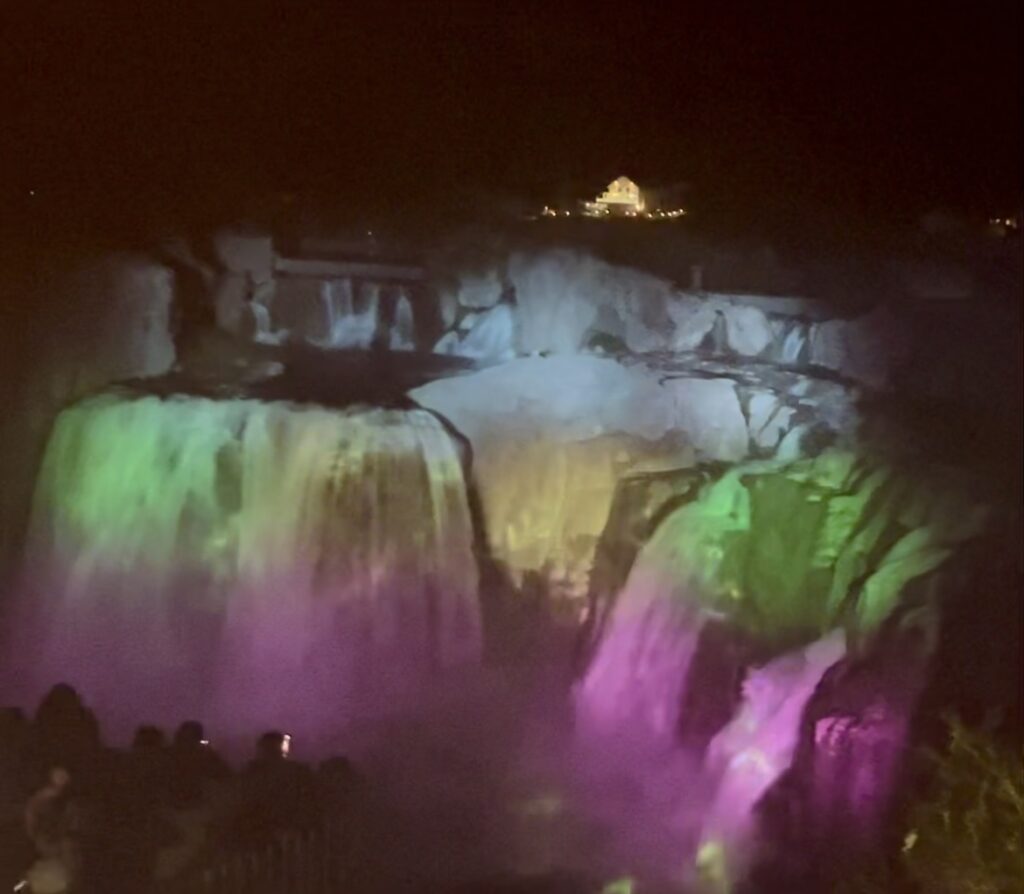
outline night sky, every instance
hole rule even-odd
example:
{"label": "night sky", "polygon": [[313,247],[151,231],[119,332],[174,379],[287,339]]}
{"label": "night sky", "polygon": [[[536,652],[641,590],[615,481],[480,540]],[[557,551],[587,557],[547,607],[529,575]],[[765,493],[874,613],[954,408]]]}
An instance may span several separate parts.
{"label": "night sky", "polygon": [[90,3],[5,2],[1,77],[5,114],[0,146],[7,216],[27,207],[126,214],[156,208],[225,209],[269,192],[294,191],[357,207],[393,207],[474,192],[538,200],[567,185],[594,190],[622,172],[643,183],[691,182],[706,205],[750,218],[816,211],[855,219],[911,217],[936,206],[983,216],[1018,210],[1021,196],[1021,16],[1019,3],[761,4],[620,3],[380,2],[364,7],[348,3]]}

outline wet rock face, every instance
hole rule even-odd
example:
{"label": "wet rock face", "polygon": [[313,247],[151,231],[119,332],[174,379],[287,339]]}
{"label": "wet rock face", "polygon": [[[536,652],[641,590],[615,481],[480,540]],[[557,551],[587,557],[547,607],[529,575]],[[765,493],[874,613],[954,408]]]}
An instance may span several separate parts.
{"label": "wet rock face", "polygon": [[624,585],[637,556],[664,518],[674,510],[697,498],[701,489],[716,473],[713,466],[696,467],[683,469],[638,470],[618,481],[605,525],[596,547],[589,583],[584,620],[579,634],[576,658],[577,668],[583,670],[603,634],[616,597]]}
{"label": "wet rock face", "polygon": [[876,388],[882,388],[889,384],[894,371],[906,362],[910,348],[904,324],[889,311],[880,309],[854,320],[829,320],[815,324],[810,328],[809,347],[809,362]]}
{"label": "wet rock face", "polygon": [[560,250],[534,254],[516,253],[490,269],[458,275],[442,297],[449,329],[437,348],[444,353],[460,354],[460,344],[467,344],[465,355],[480,359],[480,352],[468,335],[477,326],[491,325],[487,315],[474,316],[515,294],[514,319],[508,328],[507,348],[514,354],[575,353],[597,345],[618,354],[647,355],[664,351],[679,355],[702,350],[735,364],[750,360],[804,370],[819,368],[873,387],[886,387],[907,353],[906,322],[881,311],[848,319],[829,306],[809,300],[685,291],[669,281],[638,270],[615,266],[576,251]]}
{"label": "wet rock face", "polygon": [[[391,314],[379,300],[377,329],[386,328],[391,317],[410,320],[401,332],[388,331],[377,342],[386,350],[429,349],[488,365],[535,354],[605,353],[627,362],[670,356],[675,362],[715,361],[738,373],[756,369],[761,374],[782,370],[877,391],[908,387],[936,392],[960,392],[971,401],[988,400],[994,389],[963,359],[962,340],[966,327],[988,341],[1019,327],[1019,321],[986,327],[982,315],[960,302],[924,302],[888,310],[838,307],[814,299],[697,291],[640,270],[613,265],[578,250],[505,251],[493,246],[488,261],[464,268],[434,269],[436,290],[411,288]],[[218,326],[238,336],[275,343],[292,336],[331,348],[361,347],[367,325],[359,306],[365,287],[382,288],[385,282],[351,282],[352,308],[344,301],[345,286],[320,275],[300,284],[296,262],[280,257],[266,234],[223,231],[215,235],[206,261],[190,260],[204,269],[208,279],[218,273],[224,277],[217,303]],[[761,433],[759,426],[753,438],[757,451],[769,451],[786,434],[773,425]],[[941,363],[928,350],[938,328],[944,338]]]}
{"label": "wet rock face", "polygon": [[666,309],[673,328],[668,348],[675,352],[691,352],[701,346],[710,334],[717,320],[715,308],[697,296],[682,294],[669,303]]}
{"label": "wet rock face", "polygon": [[732,718],[741,701],[743,679],[747,668],[757,658],[756,645],[750,635],[735,627],[722,623],[710,622],[702,628],[684,690],[679,716],[678,737],[681,745],[689,750],[696,758],[701,759],[713,738]]}
{"label": "wet rock face", "polygon": [[813,447],[817,430],[831,432],[831,439],[852,437],[858,419],[842,385],[819,383],[785,370],[769,377],[755,370],[743,375],[724,364],[689,365],[678,362],[620,362],[606,357],[578,354],[553,357],[519,358],[465,375],[433,382],[411,392],[412,399],[447,418],[473,445],[475,474],[485,515],[490,544],[516,581],[526,572],[538,572],[560,592],[582,605],[594,559],[619,483],[639,475],[658,475],[711,463],[735,463],[754,457],[770,457],[778,450],[797,460]]}
{"label": "wet rock face", "polygon": [[879,847],[889,832],[888,823],[895,793],[901,786],[912,722],[933,661],[938,620],[937,605],[925,609],[894,614],[876,639],[842,661],[825,676],[805,711],[797,753],[787,777],[768,793],[759,808],[761,826],[764,831],[762,878],[806,885],[811,878],[827,886],[862,856]]}
{"label": "wet rock face", "polygon": [[778,460],[758,461],[733,467],[704,484],[699,493],[664,516],[636,556],[624,594],[635,584],[640,590],[729,621],[770,648],[840,624],[870,637],[884,626],[914,586],[930,577],[945,560],[985,531],[988,516],[973,494],[933,475],[881,465],[850,452],[830,449],[816,459],[785,463]]}
{"label": "wet rock face", "polygon": [[244,275],[228,273],[219,277],[214,288],[214,303],[217,328],[225,332],[251,339],[255,336],[254,322],[249,307],[249,300],[251,292],[250,284]]}
{"label": "wet rock face", "polygon": [[447,332],[437,343],[434,349],[436,353],[459,356],[482,362],[493,363],[514,359],[516,355],[516,318],[512,307],[503,303],[478,313],[468,314],[462,318],[457,329]]}
{"label": "wet rock face", "polygon": [[728,379],[670,379],[662,385],[671,395],[674,409],[673,427],[685,432],[694,445],[698,458],[709,461],[735,462],[747,456],[749,439],[746,422],[736,391],[735,383]]}
{"label": "wet rock face", "polygon": [[[0,582],[15,558],[14,554],[23,533],[35,470],[45,437],[59,409],[89,393],[118,380],[159,376],[169,371],[176,363],[174,285],[172,270],[142,255],[113,255],[56,277],[36,299],[43,310],[14,336],[33,349],[16,371],[17,388],[12,389],[0,427],[0,460],[7,474],[0,498]],[[47,312],[49,308],[59,308],[59,313]]]}
{"label": "wet rock face", "polygon": [[757,307],[727,306],[722,311],[726,326],[726,339],[729,348],[738,355],[745,357],[756,357],[761,355],[770,345],[775,337],[771,324],[766,314]]}
{"label": "wet rock face", "polygon": [[454,289],[446,292],[462,307],[477,310],[490,308],[499,303],[502,297],[504,286],[502,278],[495,268],[478,274],[471,273],[465,274],[460,277]]}
{"label": "wet rock face", "polygon": [[46,413],[51,406],[69,402],[112,381],[162,375],[175,363],[173,290],[174,280],[171,270],[142,256],[115,255],[66,277],[53,288],[60,293],[64,311],[58,316],[40,315],[39,323],[47,329],[32,335],[37,348],[26,377],[32,381],[30,387],[36,410]]}
{"label": "wet rock face", "polygon": [[674,293],[672,285],[663,279],[631,269],[611,266],[591,257],[571,252],[554,252],[540,257],[517,254],[509,258],[509,279],[514,287],[520,322],[518,351],[525,354],[535,352],[572,353],[580,350],[595,327],[602,326],[609,334],[621,337],[629,350],[638,353],[668,348],[667,338],[672,328],[667,307]]}
{"label": "wet rock face", "polygon": [[214,235],[214,253],[221,266],[226,272],[245,277],[257,284],[266,283],[272,279],[274,272],[274,249],[272,236],[262,233],[247,233],[229,230],[222,230]]}
{"label": "wet rock face", "polygon": [[752,450],[774,451],[778,446],[789,429],[789,424],[796,412],[795,408],[786,406],[772,391],[757,389],[749,395],[747,416]]}
{"label": "wet rock face", "polygon": [[617,482],[632,470],[686,468],[695,463],[695,446],[676,425],[677,410],[673,395],[641,369],[628,369],[608,358],[581,356],[519,359],[471,374],[433,382],[411,392],[413,400],[445,417],[473,446],[473,473],[480,496],[490,547],[517,583],[529,572],[540,572],[555,590],[580,599],[585,595],[594,551],[607,519]]}
{"label": "wet rock face", "polygon": [[170,334],[173,294],[173,280],[169,269],[141,258],[126,257],[110,261],[103,274],[108,300],[112,298],[116,311],[98,320],[100,328],[94,355],[89,359],[95,370],[92,375],[97,382],[123,378],[156,376],[166,372],[174,363],[174,348]]}

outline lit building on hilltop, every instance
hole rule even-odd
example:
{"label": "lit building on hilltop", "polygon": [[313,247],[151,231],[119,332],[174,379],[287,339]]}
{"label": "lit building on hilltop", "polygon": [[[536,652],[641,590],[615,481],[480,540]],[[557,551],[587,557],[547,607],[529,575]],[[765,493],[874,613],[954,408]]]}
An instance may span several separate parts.
{"label": "lit building on hilltop", "polygon": [[682,208],[663,210],[657,200],[659,195],[640,188],[634,181],[622,175],[610,183],[605,191],[594,200],[583,202],[583,214],[594,217],[622,217],[656,219],[673,219],[686,213]]}
{"label": "lit building on hilltop", "polygon": [[[579,210],[585,216],[595,218],[641,218],[653,220],[674,219],[685,215],[685,210],[680,207],[665,209],[666,200],[678,204],[679,186],[657,191],[641,190],[637,183],[623,175],[610,182],[605,191],[592,200],[584,201],[579,204]],[[573,216],[573,211],[545,206],[541,213],[541,217],[552,217]]]}
{"label": "lit building on hilltop", "polygon": [[609,184],[605,192],[600,195],[592,202],[585,202],[586,212],[598,215],[636,216],[643,213],[645,206],[643,194],[637,184],[626,176],[620,176]]}

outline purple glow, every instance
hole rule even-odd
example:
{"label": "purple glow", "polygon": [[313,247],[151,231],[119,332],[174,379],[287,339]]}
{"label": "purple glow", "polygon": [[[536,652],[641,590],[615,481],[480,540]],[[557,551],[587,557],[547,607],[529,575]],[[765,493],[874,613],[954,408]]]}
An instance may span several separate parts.
{"label": "purple glow", "polygon": [[845,637],[842,630],[749,672],[743,685],[743,699],[735,718],[711,740],[702,766],[694,766],[678,743],[681,707],[700,633],[709,614],[699,600],[707,585],[706,578],[671,567],[654,548],[642,553],[615,607],[593,662],[576,691],[577,736],[584,753],[595,768],[589,810],[607,812],[613,800],[596,788],[619,776],[635,791],[628,814],[619,821],[618,838],[632,841],[632,853],[648,852],[657,871],[678,881],[695,873],[706,883],[728,887],[744,877],[755,857],[760,836],[755,813],[756,806],[794,760],[803,712],[824,673],[845,655]]}
{"label": "purple glow", "polygon": [[714,781],[715,791],[703,823],[698,858],[712,852],[721,863],[725,878],[735,881],[743,878],[757,845],[754,809],[773,783],[791,766],[799,737],[800,722],[806,705],[826,670],[842,658],[845,652],[845,635],[837,631],[796,653],[789,653],[760,668],[751,671],[743,685],[743,701],[737,717],[711,741],[705,763],[705,773]]}
{"label": "purple glow", "polygon": [[246,401],[104,397],[69,409],[57,421],[39,478],[14,654],[30,649],[32,680],[21,670],[14,698],[28,704],[56,680],[67,680],[85,693],[108,727],[122,732],[147,717],[169,722],[199,715],[218,718],[218,737],[282,724],[309,739],[370,712],[398,710],[446,670],[479,663],[481,640],[472,527],[458,450],[437,419],[422,411],[363,410],[351,412]]}
{"label": "purple glow", "polygon": [[908,724],[906,719],[886,704],[880,702],[870,706],[861,716],[831,716],[817,721],[814,730],[815,740],[811,794],[812,810],[819,824],[818,835],[836,834],[861,846],[869,845],[880,827],[906,746]]}
{"label": "purple glow", "polygon": [[699,612],[682,599],[673,598],[672,588],[666,594],[666,581],[659,576],[642,571],[632,576],[615,609],[602,644],[577,692],[577,716],[582,727],[596,734],[643,740],[672,747],[678,723],[678,714],[687,672],[695,651],[703,619]]}

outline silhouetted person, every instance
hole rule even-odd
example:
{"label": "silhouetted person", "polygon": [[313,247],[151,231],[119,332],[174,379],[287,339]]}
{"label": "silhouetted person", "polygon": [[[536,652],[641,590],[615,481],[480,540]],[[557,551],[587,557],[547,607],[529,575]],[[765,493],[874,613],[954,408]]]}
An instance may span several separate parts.
{"label": "silhouetted person", "polygon": [[363,777],[346,757],[338,756],[329,759],[320,764],[318,771],[318,785],[325,799],[333,810],[350,808],[358,801],[365,791],[365,781]]}
{"label": "silhouetted person", "polygon": [[173,782],[171,803],[176,809],[195,806],[202,801],[210,785],[225,779],[230,773],[228,766],[208,742],[201,723],[195,721],[186,721],[176,731],[173,744],[169,754],[170,775]]}
{"label": "silhouetted person", "polygon": [[173,744],[173,748],[194,748],[206,744],[205,733],[204,729],[201,723],[197,721],[185,721],[179,726],[174,735]]}
{"label": "silhouetted person", "polygon": [[75,775],[84,775],[100,750],[99,728],[95,716],[82,702],[76,690],[68,684],[61,683],[53,687],[39,705],[33,722],[31,750],[36,772],[40,774],[57,765],[66,767]]}
{"label": "silhouetted person", "polygon": [[81,862],[77,838],[78,831],[71,795],[71,776],[64,767],[53,767],[44,786],[32,796],[25,808],[25,829],[35,848],[38,858],[27,874],[32,890],[47,890],[56,892],[72,889]]}
{"label": "silhouetted person", "polygon": [[145,725],[137,729],[129,752],[121,757],[114,787],[105,806],[104,826],[94,843],[92,859],[88,859],[87,872],[90,884],[102,891],[139,892],[147,890],[153,876],[157,853],[162,846],[173,841],[173,830],[162,811],[174,786],[165,735],[158,727]]}
{"label": "silhouetted person", "polygon": [[25,810],[25,823],[27,832],[40,854],[49,855],[57,852],[61,834],[62,815],[68,799],[71,777],[64,767],[53,767],[50,772],[46,784],[30,798]]}
{"label": "silhouetted person", "polygon": [[244,776],[245,804],[246,815],[242,820],[247,835],[261,837],[279,830],[300,827],[312,821],[316,814],[314,779],[309,767],[290,759],[290,737],[277,731],[266,733],[258,740],[255,757],[246,768]]}
{"label": "silhouetted person", "polygon": [[165,804],[171,787],[170,770],[170,762],[164,732],[158,728],[147,724],[138,728],[134,736],[131,750],[125,761],[125,781],[128,787],[127,798],[145,809]]}
{"label": "silhouetted person", "polygon": [[138,727],[133,738],[132,750],[138,753],[157,753],[165,747],[166,743],[164,732],[157,727],[148,725]]}

